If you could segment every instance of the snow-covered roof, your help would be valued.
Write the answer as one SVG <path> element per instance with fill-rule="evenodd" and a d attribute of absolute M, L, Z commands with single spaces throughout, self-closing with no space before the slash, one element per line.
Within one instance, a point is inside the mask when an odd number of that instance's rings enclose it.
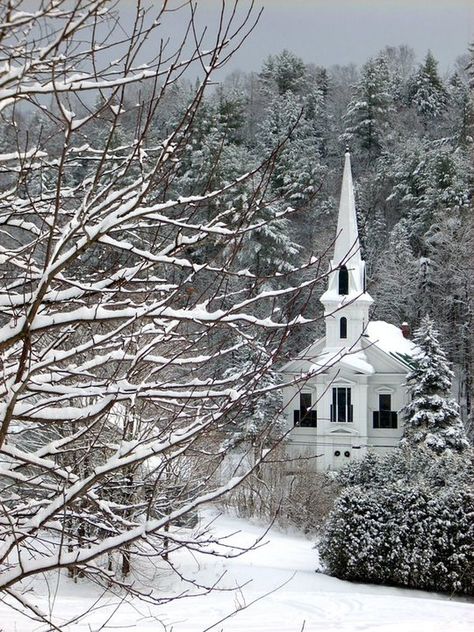
<path fill-rule="evenodd" d="M 337 350 L 328 350 L 320 356 L 312 364 L 312 368 L 317 367 L 325 369 L 333 366 L 337 363 L 338 367 L 345 368 L 355 372 L 370 375 L 374 373 L 374 368 L 369 362 L 365 354 L 362 350 L 354 351 L 348 351 L 344 348 Z"/>
<path fill-rule="evenodd" d="M 417 347 L 413 342 L 405 338 L 398 327 L 383 321 L 370 321 L 363 338 L 365 349 L 355 349 L 351 351 L 344 347 L 329 349 L 324 349 L 325 338 L 320 339 L 299 353 L 297 357 L 284 365 L 280 370 L 283 372 L 297 370 L 303 370 L 311 372 L 321 372 L 336 365 L 363 374 L 372 375 L 375 371 L 368 356 L 371 347 L 377 348 L 409 369 L 413 368 Z M 304 368 L 301 366 L 300 362 L 304 362 Z"/>
<path fill-rule="evenodd" d="M 288 362 L 279 370 L 282 372 L 291 371 L 296 369 L 307 371 L 311 373 L 319 373 L 328 369 L 334 366 L 343 367 L 356 372 L 369 375 L 374 373 L 374 368 L 370 363 L 364 351 L 362 349 L 349 351 L 345 347 L 331 349 L 327 349 L 322 352 L 321 345 L 324 344 L 325 338 L 319 340 L 302 351 L 298 355 L 295 359 Z M 304 362 L 304 369 L 299 363 Z"/>
<path fill-rule="evenodd" d="M 366 330 L 366 339 L 380 349 L 401 362 L 409 368 L 413 368 L 413 360 L 417 350 L 416 345 L 410 340 L 404 337 L 400 328 L 384 321 L 370 321 Z"/>

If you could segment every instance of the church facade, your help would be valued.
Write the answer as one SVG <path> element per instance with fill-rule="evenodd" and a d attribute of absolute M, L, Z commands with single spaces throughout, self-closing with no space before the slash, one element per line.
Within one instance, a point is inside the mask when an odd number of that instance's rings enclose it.
<path fill-rule="evenodd" d="M 402 422 L 400 412 L 407 400 L 405 384 L 407 374 L 412 366 L 415 347 L 400 328 L 382 321 L 369 321 L 369 311 L 373 301 L 365 287 L 365 263 L 361 257 L 352 179 L 350 154 L 346 152 L 333 260 L 330 265 L 327 289 L 320 299 L 324 307 L 325 336 L 308 347 L 282 368 L 284 384 L 283 392 L 288 434 L 288 450 L 290 456 L 314 456 L 315 469 L 322 471 L 338 469 L 350 461 L 361 457 L 369 450 L 384 452 L 397 446 L 402 434 Z"/>

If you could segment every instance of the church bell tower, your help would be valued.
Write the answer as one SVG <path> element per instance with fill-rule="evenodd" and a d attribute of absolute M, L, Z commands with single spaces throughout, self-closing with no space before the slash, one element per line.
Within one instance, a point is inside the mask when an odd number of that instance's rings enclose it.
<path fill-rule="evenodd" d="M 365 263 L 361 258 L 351 167 L 350 153 L 346 151 L 338 217 L 337 230 L 334 245 L 334 254 L 330 264 L 327 289 L 320 299 L 324 307 L 326 331 L 326 350 L 359 350 L 361 346 L 361 335 L 365 332 L 369 319 L 369 310 L 373 300 L 366 291 L 365 282 Z"/>

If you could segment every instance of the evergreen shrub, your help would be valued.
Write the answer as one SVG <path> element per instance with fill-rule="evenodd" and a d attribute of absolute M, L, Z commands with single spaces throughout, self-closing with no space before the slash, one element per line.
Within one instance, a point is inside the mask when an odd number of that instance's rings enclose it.
<path fill-rule="evenodd" d="M 319 549 L 321 560 L 330 574 L 345 580 L 406 586 L 412 588 L 459 593 L 474 594 L 474 494 L 469 481 L 473 459 L 450 454 L 441 459 L 425 453 L 418 453 L 419 460 L 410 451 L 401 451 L 380 460 L 372 455 L 341 473 L 340 480 L 345 487 L 335 504 L 323 531 Z"/>

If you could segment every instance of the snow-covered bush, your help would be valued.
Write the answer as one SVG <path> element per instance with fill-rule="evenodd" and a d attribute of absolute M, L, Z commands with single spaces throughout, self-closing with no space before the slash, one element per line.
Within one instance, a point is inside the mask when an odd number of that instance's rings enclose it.
<path fill-rule="evenodd" d="M 432 490 L 426 487 L 396 485 L 382 490 L 374 488 L 367 489 L 357 486 L 346 489 L 337 501 L 326 527 L 320 549 L 320 554 L 330 573 L 343 579 L 386 584 L 396 584 L 421 589 L 474 594 L 474 580 L 472 574 L 474 559 L 474 495 L 469 488 Z"/>
<path fill-rule="evenodd" d="M 393 484 L 407 482 L 413 485 L 428 485 L 433 488 L 461 486 L 474 479 L 474 464 L 470 451 L 463 455 L 447 451 L 439 456 L 434 456 L 430 450 L 412 449 L 404 447 L 382 456 L 369 452 L 364 459 L 352 463 L 348 465 L 338 473 L 337 478 L 338 482 L 345 487 L 352 486 L 375 487 L 380 488 Z"/>
<path fill-rule="evenodd" d="M 323 531 L 319 549 L 321 558 L 329 573 L 343 579 L 376 583 L 401 585 L 413 588 L 474 594 L 474 578 L 472 572 L 474 561 L 474 494 L 472 490 L 472 454 L 459 455 L 449 454 L 440 458 L 427 451 L 400 450 L 396 454 L 380 459 L 372 455 L 346 469 L 339 477 L 345 489 L 337 500 Z"/>

